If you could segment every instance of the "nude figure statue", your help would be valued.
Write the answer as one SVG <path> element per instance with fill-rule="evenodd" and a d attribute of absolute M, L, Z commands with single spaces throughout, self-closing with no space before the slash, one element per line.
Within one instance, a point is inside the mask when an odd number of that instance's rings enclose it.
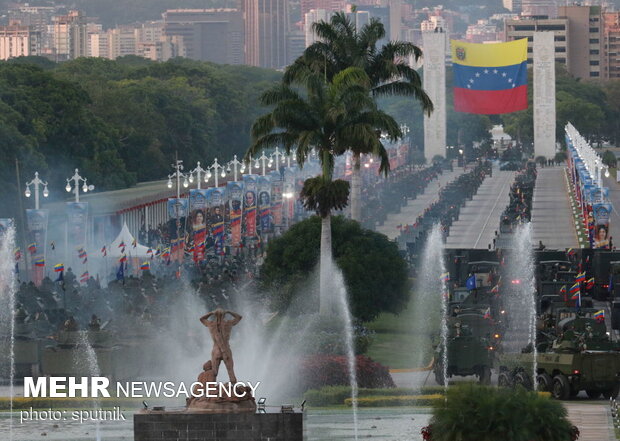
<path fill-rule="evenodd" d="M 230 382 L 235 383 L 237 382 L 236 376 L 234 372 L 234 367 L 231 349 L 229 343 L 232 327 L 238 323 L 242 318 L 239 314 L 218 308 L 214 311 L 212 311 L 200 318 L 201 323 L 208 328 L 213 340 L 213 347 L 211 355 L 211 367 L 213 370 L 213 379 L 217 378 L 220 364 L 223 361 L 226 367 L 229 377 Z M 228 320 L 224 319 L 228 313 L 234 318 Z"/>

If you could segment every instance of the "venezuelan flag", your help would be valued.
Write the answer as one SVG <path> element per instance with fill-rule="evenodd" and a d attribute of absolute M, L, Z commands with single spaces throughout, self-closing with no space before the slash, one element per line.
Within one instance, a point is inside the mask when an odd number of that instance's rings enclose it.
<path fill-rule="evenodd" d="M 45 266 L 45 262 L 44 258 L 36 258 L 38 259 L 34 260 L 34 265 L 37 267 L 43 267 Z"/>
<path fill-rule="evenodd" d="M 580 292 L 580 287 L 579 283 L 574 283 L 576 284 L 572 285 L 569 291 L 573 296 L 574 298 L 574 294 Z"/>
<path fill-rule="evenodd" d="M 479 114 L 502 114 L 527 109 L 527 39 L 520 39 L 504 43 L 486 44 L 468 43 L 456 40 L 451 40 L 451 45 L 454 79 L 454 111 Z"/>
<path fill-rule="evenodd" d="M 585 282 L 586 278 L 586 273 L 584 272 L 580 272 L 576 277 L 576 283 L 580 283 Z"/>
<path fill-rule="evenodd" d="M 603 319 L 604 321 L 605 315 L 605 311 L 603 310 L 599 310 L 593 314 L 593 318 L 598 320 Z"/>
<path fill-rule="evenodd" d="M 56 272 L 60 272 L 64 271 L 64 265 L 63 263 L 59 263 L 59 264 L 54 265 L 54 271 Z"/>
<path fill-rule="evenodd" d="M 140 267 L 141 270 L 150 270 L 150 262 L 146 261 L 142 263 Z"/>

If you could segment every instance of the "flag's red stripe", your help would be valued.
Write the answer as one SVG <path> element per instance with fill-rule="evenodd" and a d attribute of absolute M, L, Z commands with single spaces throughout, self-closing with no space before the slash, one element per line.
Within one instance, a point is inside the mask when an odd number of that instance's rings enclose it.
<path fill-rule="evenodd" d="M 527 109 L 527 85 L 511 88 L 511 89 L 492 91 L 474 90 L 462 88 L 454 88 L 454 111 L 479 114 L 502 114 Z"/>

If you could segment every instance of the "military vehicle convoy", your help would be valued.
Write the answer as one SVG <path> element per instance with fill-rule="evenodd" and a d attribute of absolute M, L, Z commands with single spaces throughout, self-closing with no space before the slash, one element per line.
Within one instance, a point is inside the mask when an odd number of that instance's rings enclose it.
<path fill-rule="evenodd" d="M 455 376 L 465 376 L 474 375 L 478 377 L 481 384 L 490 384 L 491 378 L 491 369 L 495 363 L 496 346 L 499 344 L 500 334 L 496 332 L 493 322 L 484 317 L 484 313 L 477 309 L 469 309 L 456 312 L 454 316 L 448 319 L 448 338 L 447 343 L 448 359 L 447 374 L 448 378 Z M 436 352 L 434 371 L 436 382 L 441 385 L 445 385 L 442 347 L 440 345 Z"/>
<path fill-rule="evenodd" d="M 501 316 L 493 289 L 497 282 L 497 271 L 499 264 L 492 252 L 473 250 L 465 256 L 455 256 L 449 266 L 451 270 L 449 313 L 447 320 L 448 334 L 447 345 L 447 377 L 475 375 L 482 384 L 491 384 L 491 370 L 494 365 L 498 347 L 501 343 L 501 321 L 490 318 Z M 433 367 L 436 383 L 445 385 L 442 346 L 436 347 L 435 362 Z M 482 259 L 468 261 L 469 257 Z M 470 284 L 466 286 L 469 278 Z"/>
<path fill-rule="evenodd" d="M 581 391 L 585 391 L 589 398 L 598 398 L 602 395 L 606 398 L 615 398 L 620 390 L 620 344 L 610 341 L 604 322 L 587 316 L 592 315 L 594 311 L 587 311 L 583 314 L 561 319 L 555 327 L 556 335 L 553 328 L 548 326 L 550 332 L 538 332 L 542 338 L 537 345 L 538 352 L 535 354 L 532 347 L 527 348 L 520 354 L 504 354 L 498 358 L 499 362 L 498 386 L 512 386 L 519 385 L 532 390 L 534 382 L 532 376 L 535 370 L 537 390 L 550 391 L 555 398 L 564 400 L 575 396 Z"/>

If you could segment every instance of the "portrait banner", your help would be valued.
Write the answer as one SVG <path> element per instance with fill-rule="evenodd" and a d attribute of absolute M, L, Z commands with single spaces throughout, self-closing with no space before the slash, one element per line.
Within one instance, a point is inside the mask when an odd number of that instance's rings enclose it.
<path fill-rule="evenodd" d="M 257 187 L 257 175 L 243 175 L 244 191 L 244 198 L 243 202 L 244 218 L 244 238 L 252 238 L 256 237 L 257 207 L 256 199 Z"/>
<path fill-rule="evenodd" d="M 220 255 L 224 254 L 224 231 L 225 233 L 223 210 L 222 210 L 225 199 L 225 189 L 221 187 L 207 189 L 207 202 L 209 209 L 209 217 L 210 233 L 213 240 L 214 251 L 216 255 Z"/>
<path fill-rule="evenodd" d="M 271 209 L 273 224 L 276 226 L 281 227 L 283 224 L 283 183 L 282 176 L 279 171 L 275 171 L 270 174 L 271 178 Z"/>
<path fill-rule="evenodd" d="M 204 260 L 205 250 L 208 233 L 207 228 L 207 213 L 208 209 L 207 202 L 207 189 L 192 189 L 189 196 L 190 210 L 191 239 L 193 246 L 193 258 L 196 263 Z"/>
<path fill-rule="evenodd" d="M 168 200 L 167 209 L 169 218 L 168 225 L 168 231 L 171 244 L 171 250 L 170 261 L 182 261 L 184 256 L 186 225 L 187 219 L 189 212 L 189 198 L 169 198 Z"/>
<path fill-rule="evenodd" d="M 49 215 L 49 211 L 44 209 L 26 209 L 26 220 L 28 232 L 28 243 L 29 248 L 35 251 L 31 252 L 32 262 L 32 280 L 36 286 L 40 286 L 42 281 L 45 276 L 46 246 L 47 241 L 46 238 Z"/>
<path fill-rule="evenodd" d="M 611 204 L 607 203 L 597 203 L 593 205 L 593 210 L 595 227 L 593 247 L 597 249 L 609 249 L 609 227 L 610 215 L 612 208 Z"/>
<path fill-rule="evenodd" d="M 67 212 L 67 229 L 68 234 L 67 236 L 69 249 L 86 248 L 88 220 L 88 202 L 66 202 Z"/>
<path fill-rule="evenodd" d="M 227 183 L 226 190 L 227 188 L 228 204 L 228 215 L 230 232 L 231 246 L 237 247 L 241 244 L 242 224 L 243 196 L 243 189 L 244 187 L 243 182 L 237 181 L 232 181 Z"/>
<path fill-rule="evenodd" d="M 272 231 L 271 224 L 271 181 L 269 176 L 261 176 L 258 180 L 258 199 L 259 221 L 260 229 L 261 233 L 268 233 Z"/>

